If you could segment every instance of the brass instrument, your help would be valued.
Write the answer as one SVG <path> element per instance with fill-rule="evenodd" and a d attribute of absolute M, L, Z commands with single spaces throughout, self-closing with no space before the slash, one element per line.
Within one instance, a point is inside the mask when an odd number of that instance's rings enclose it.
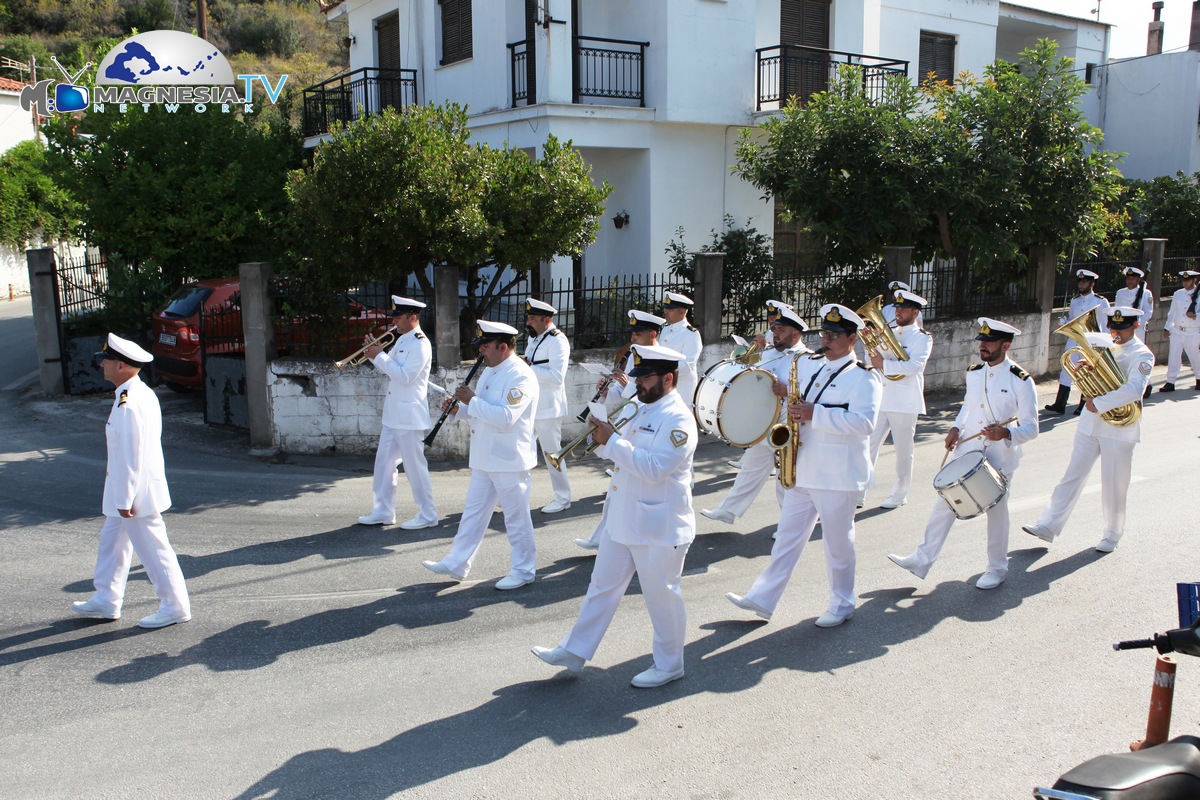
<path fill-rule="evenodd" d="M 600 401 L 607 393 L 614 379 L 611 373 L 601 381 L 599 387 L 594 395 L 577 417 L 580 422 L 585 422 L 590 415 L 590 411 L 589 407 L 591 403 Z M 632 343 L 630 342 L 622 346 L 617 353 L 614 362 L 614 371 L 623 370 L 625 360 L 630 350 Z"/>
<path fill-rule="evenodd" d="M 801 445 L 799 434 L 800 421 L 787 413 L 788 406 L 801 402 L 798 374 L 798 362 L 801 357 L 809 357 L 808 352 L 794 356 L 788 386 L 788 391 L 784 406 L 784 421 L 773 426 L 768 436 L 768 441 L 774 452 L 774 462 L 781 485 L 785 488 L 791 488 L 795 485 L 798 450 Z"/>
<path fill-rule="evenodd" d="M 594 429 L 594 425 L 589 425 L 588 429 L 554 454 L 546 454 L 546 461 L 556 470 L 561 470 L 560 464 L 567 455 L 571 454 L 574 459 L 579 460 L 594 451 L 600 445 L 594 441 L 577 454 L 572 452 L 589 437 Z M 638 414 L 637 401 L 631 398 L 623 402 L 612 410 L 608 417 L 608 423 L 613 427 L 614 431 L 618 431 Z M 634 405 L 633 413 L 622 418 L 621 414 L 622 410 L 629 405 Z"/>
<path fill-rule="evenodd" d="M 751 365 L 758 364 L 762 356 L 757 342 L 749 345 L 739 345 L 734 348 L 727 360 L 732 361 L 737 361 L 744 364 Z"/>
<path fill-rule="evenodd" d="M 882 313 L 882 296 L 878 296 L 855 311 L 867 323 L 859 333 L 867 353 L 872 356 L 880 354 L 884 351 L 890 351 L 901 362 L 910 360 L 905 348 L 901 345 Z M 892 381 L 903 379 L 904 375 L 884 375 Z"/>
<path fill-rule="evenodd" d="M 1065 351 L 1061 358 L 1062 367 L 1070 375 L 1085 397 L 1094 398 L 1115 390 L 1124 384 L 1127 377 L 1108 348 L 1095 348 L 1087 340 L 1086 333 L 1101 333 L 1094 308 L 1057 329 L 1054 333 L 1061 333 L 1073 339 L 1078 346 Z M 1120 427 L 1132 424 L 1140 418 L 1142 411 L 1141 401 L 1137 401 L 1106 411 L 1099 416 L 1110 424 Z M 1075 364 L 1071 357 L 1077 355 L 1083 360 Z"/>
<path fill-rule="evenodd" d="M 353 366 L 361 364 L 368 360 L 365 353 L 368 348 L 378 345 L 385 348 L 390 346 L 395 342 L 396 338 L 395 332 L 390 330 L 385 332 L 377 338 L 372 338 L 358 350 L 341 360 L 334 362 L 336 367 L 341 371 L 347 365 Z"/>

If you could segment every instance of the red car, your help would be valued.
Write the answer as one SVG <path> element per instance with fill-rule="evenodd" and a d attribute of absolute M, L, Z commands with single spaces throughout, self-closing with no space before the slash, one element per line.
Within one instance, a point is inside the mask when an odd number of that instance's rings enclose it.
<path fill-rule="evenodd" d="M 203 307 L 206 317 L 212 313 L 212 327 L 204 332 L 211 338 L 206 349 L 207 355 L 243 352 L 244 346 L 241 335 L 240 282 L 239 278 L 224 278 L 189 283 L 180 288 L 152 317 L 152 349 L 155 371 L 169 387 L 177 391 L 201 388 L 203 384 L 200 313 Z M 388 310 L 370 309 L 355 301 L 347 300 L 346 334 L 348 341 L 357 341 L 389 320 Z M 284 326 L 287 330 L 277 330 L 277 344 L 281 352 L 286 352 L 305 339 L 295 332 L 306 330 L 309 326 L 296 324 Z"/>

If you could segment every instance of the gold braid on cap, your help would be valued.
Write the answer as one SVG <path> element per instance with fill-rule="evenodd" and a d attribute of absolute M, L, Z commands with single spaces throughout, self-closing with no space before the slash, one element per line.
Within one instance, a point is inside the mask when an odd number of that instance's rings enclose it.
<path fill-rule="evenodd" d="M 825 318 L 827 321 L 834 322 L 839 322 L 842 320 L 842 316 L 841 316 L 837 306 L 834 306 L 828 313 Z"/>
<path fill-rule="evenodd" d="M 984 335 L 990 335 L 992 332 L 988 323 L 985 321 L 981 324 L 980 333 Z"/>

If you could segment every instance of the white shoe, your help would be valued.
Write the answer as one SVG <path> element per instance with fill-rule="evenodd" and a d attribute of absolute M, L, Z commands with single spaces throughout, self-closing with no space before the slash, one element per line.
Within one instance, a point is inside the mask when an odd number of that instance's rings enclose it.
<path fill-rule="evenodd" d="M 730 460 L 726 462 L 729 466 L 740 470 L 742 467 L 742 459 L 735 460 Z"/>
<path fill-rule="evenodd" d="M 599 546 L 597 542 L 594 542 L 588 539 L 583 539 L 577 538 L 573 540 L 576 545 L 584 549 L 593 551 L 598 550 Z"/>
<path fill-rule="evenodd" d="M 75 601 L 71 603 L 71 609 L 75 612 L 90 618 L 97 618 L 109 620 L 116 620 L 120 618 L 120 612 L 105 608 L 100 605 L 92 598 L 86 601 Z"/>
<path fill-rule="evenodd" d="M 565 668 L 570 671 L 577 673 L 581 671 L 585 663 L 585 659 L 567 651 L 561 646 L 550 648 L 536 646 L 532 648 L 532 653 L 541 660 L 548 664 Z"/>
<path fill-rule="evenodd" d="M 684 676 L 684 671 L 682 668 L 676 671 L 670 672 L 653 667 L 636 675 L 631 681 L 631 685 L 638 688 L 651 688 L 661 686 L 679 679 Z"/>
<path fill-rule="evenodd" d="M 527 579 L 509 575 L 499 580 L 494 587 L 499 590 L 509 590 L 518 588 L 531 583 L 535 580 L 532 577 Z"/>
<path fill-rule="evenodd" d="M 730 602 L 742 609 L 753 612 L 765 620 L 770 620 L 772 616 L 772 612 L 765 609 L 752 601 L 734 593 L 730 592 L 725 595 Z"/>
<path fill-rule="evenodd" d="M 606 467 L 605 472 L 610 478 L 615 477 L 615 472 L 611 469 L 607 469 Z"/>
<path fill-rule="evenodd" d="M 1097 552 L 1106 553 L 1114 552 L 1118 545 L 1118 541 L 1113 541 L 1105 537 L 1094 548 Z"/>
<path fill-rule="evenodd" d="M 890 496 L 880 503 L 880 507 L 886 509 L 895 509 L 907 503 L 906 498 L 902 497 L 898 498 L 894 496 Z"/>
<path fill-rule="evenodd" d="M 423 521 L 418 517 L 406 521 L 400 524 L 400 528 L 407 530 L 416 530 L 428 528 L 434 528 L 438 527 L 440 523 L 436 520 L 432 522 Z"/>
<path fill-rule="evenodd" d="M 146 629 L 155 629 L 189 621 L 191 618 L 191 614 L 181 615 L 173 615 L 162 611 L 158 611 L 153 614 L 142 619 L 138 622 L 138 627 Z"/>
<path fill-rule="evenodd" d="M 567 510 L 571 507 L 571 502 L 568 500 L 563 500 L 557 497 L 545 506 L 541 508 L 541 512 L 547 514 L 552 514 Z"/>
<path fill-rule="evenodd" d="M 1001 585 L 1004 581 L 1006 576 L 991 572 L 985 572 L 976 583 L 976 587 L 982 590 L 986 590 L 993 589 Z"/>
<path fill-rule="evenodd" d="M 701 509 L 700 513 L 706 517 L 727 524 L 734 524 L 736 519 L 732 513 L 719 508 L 713 510 Z"/>
<path fill-rule="evenodd" d="M 916 552 L 908 556 L 904 557 L 889 553 L 888 557 L 892 562 L 907 570 L 920 579 L 925 579 L 929 569 L 930 565 L 921 566 L 919 556 Z"/>
<path fill-rule="evenodd" d="M 1024 531 L 1048 543 L 1052 543 L 1055 538 L 1055 533 L 1045 526 L 1038 524 L 1021 526 Z"/>
<path fill-rule="evenodd" d="M 466 576 L 455 573 L 441 561 L 434 562 L 426 560 L 422 562 L 424 567 L 432 572 L 449 577 L 457 581 L 464 581 Z"/>
<path fill-rule="evenodd" d="M 821 615 L 815 622 L 817 626 L 826 628 L 835 627 L 841 624 L 852 617 L 853 610 L 845 615 L 838 615 L 827 611 Z"/>
<path fill-rule="evenodd" d="M 358 524 L 368 526 L 375 526 L 390 525 L 395 523 L 395 519 L 394 517 L 390 519 L 376 516 L 372 514 L 364 516 L 358 518 Z"/>

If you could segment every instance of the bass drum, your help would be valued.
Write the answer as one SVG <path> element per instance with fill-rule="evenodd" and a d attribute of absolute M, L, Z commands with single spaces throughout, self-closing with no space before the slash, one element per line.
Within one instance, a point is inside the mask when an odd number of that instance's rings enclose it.
<path fill-rule="evenodd" d="M 767 370 L 732 361 L 723 361 L 710 368 L 700 379 L 694 398 L 694 412 L 699 428 L 739 448 L 747 448 L 764 439 L 777 421 L 783 400 L 774 394 L 775 375 Z"/>
<path fill-rule="evenodd" d="M 939 471 L 934 480 L 934 489 L 947 503 L 957 518 L 961 520 L 971 519 L 984 513 L 1002 500 L 1008 489 L 1008 480 L 987 461 L 981 451 L 974 451 L 952 460 Z"/>

